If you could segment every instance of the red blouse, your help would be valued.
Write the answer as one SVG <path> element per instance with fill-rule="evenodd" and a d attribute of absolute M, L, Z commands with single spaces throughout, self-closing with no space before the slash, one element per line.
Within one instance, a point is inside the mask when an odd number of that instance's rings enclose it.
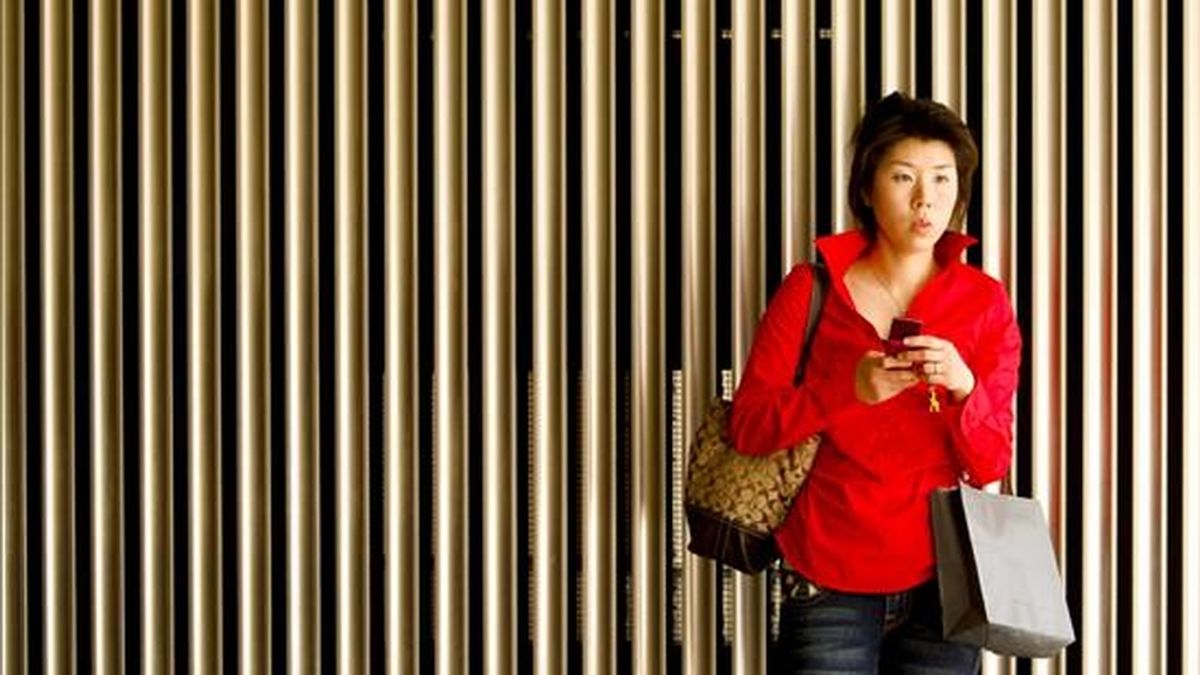
<path fill-rule="evenodd" d="M 927 392 L 921 384 L 877 405 L 862 404 L 855 395 L 855 366 L 865 352 L 885 347 L 871 324 L 857 312 L 842 277 L 869 244 L 860 231 L 820 238 L 816 243 L 828 267 L 831 281 L 803 384 L 794 387 L 792 380 L 800 354 L 812 283 L 812 267 L 798 264 L 781 284 L 760 321 L 742 379 L 734 396 L 729 435 L 741 453 L 763 454 L 795 445 L 817 432 L 824 438 L 810 475 L 775 539 L 787 562 L 817 585 L 847 592 L 892 593 L 912 588 L 936 576 L 928 494 L 938 487 L 955 486 L 960 478 L 977 487 L 998 480 L 1008 471 L 1012 452 L 1013 398 L 1018 382 L 1022 340 L 1007 293 L 999 282 L 961 261 L 961 252 L 976 241 L 969 236 L 947 231 L 934 252 L 941 269 L 912 301 L 907 314 L 924 321 L 924 333 L 951 340 L 976 378 L 976 388 L 959 404 L 940 391 L 941 412 L 931 412 Z"/>

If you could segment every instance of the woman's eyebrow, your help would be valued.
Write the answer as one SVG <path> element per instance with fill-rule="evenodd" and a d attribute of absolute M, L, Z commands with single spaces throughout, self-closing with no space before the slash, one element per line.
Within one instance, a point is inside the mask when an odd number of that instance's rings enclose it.
<path fill-rule="evenodd" d="M 916 165 L 905 160 L 892 160 L 888 163 L 891 165 L 900 165 L 911 168 L 916 168 Z M 936 170 L 949 169 L 953 169 L 955 165 L 948 163 L 934 166 L 932 168 Z"/>

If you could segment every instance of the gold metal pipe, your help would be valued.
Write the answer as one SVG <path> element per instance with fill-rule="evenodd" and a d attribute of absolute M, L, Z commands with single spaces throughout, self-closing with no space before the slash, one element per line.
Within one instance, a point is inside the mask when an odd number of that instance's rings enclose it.
<path fill-rule="evenodd" d="M 985 271 L 1004 282 L 1011 299 L 1017 299 L 1015 261 L 1015 229 L 1013 222 L 1015 188 L 1011 167 L 1015 165 L 1015 143 L 1016 131 L 1014 109 L 1015 87 L 1015 70 L 1012 66 L 1014 47 L 1014 11 L 1012 0 L 986 0 L 983 4 L 983 69 L 982 104 L 987 113 L 982 119 L 982 145 L 989 150 L 981 155 L 982 219 L 981 230 L 983 265 Z"/>
<path fill-rule="evenodd" d="M 982 86 L 983 108 L 988 113 L 982 117 L 982 145 L 989 150 L 981 154 L 982 217 L 981 230 L 983 270 L 1003 282 L 1014 305 L 1018 296 L 1015 253 L 1016 228 L 1012 227 L 1015 193 L 1013 174 L 1009 167 L 1015 166 L 1016 132 L 1014 109 L 1015 73 L 1012 64 L 1014 49 L 1014 10 L 1011 0 L 985 0 L 982 7 L 983 79 Z M 982 667 L 983 675 L 1008 675 L 1016 665 L 1013 659 L 984 652 Z M 1011 473 L 1015 481 L 1018 470 L 1015 453 Z"/>
<path fill-rule="evenodd" d="M 732 269 L 734 278 L 733 313 L 735 318 L 733 336 L 735 381 L 739 379 L 753 338 L 753 332 L 763 305 L 762 266 L 762 187 L 757 177 L 761 174 L 762 134 L 759 79 L 762 67 L 760 53 L 762 23 L 757 2 L 745 1 L 738 4 L 734 13 L 735 39 L 733 73 L 733 174 L 732 197 L 733 223 L 733 254 Z M 744 173 L 753 174 L 754 181 L 739 175 Z M 747 103 L 744 99 L 754 99 L 754 103 Z"/>
<path fill-rule="evenodd" d="M 1164 92 L 1166 32 L 1164 28 L 1165 10 L 1158 0 L 1135 3 L 1133 11 L 1133 155 L 1131 164 L 1133 177 L 1132 388 L 1132 442 L 1140 451 L 1133 453 L 1132 479 L 1133 527 L 1132 624 L 1131 660 L 1139 672 L 1158 673 L 1166 667 L 1167 585 L 1165 520 L 1167 435 L 1166 418 L 1166 295 L 1165 166 L 1162 131 L 1167 128 Z"/>
<path fill-rule="evenodd" d="M 73 271 L 74 263 L 72 91 L 73 18 L 71 4 L 63 0 L 42 0 L 42 128 L 41 141 L 42 171 L 42 201 L 43 377 L 44 494 L 45 590 L 45 668 L 47 673 L 73 673 L 76 665 L 74 499 L 74 322 Z"/>
<path fill-rule="evenodd" d="M 238 456 L 239 588 L 238 599 L 239 671 L 246 674 L 271 671 L 270 627 L 269 470 L 269 291 L 266 101 L 266 6 L 264 0 L 239 0 L 237 11 L 237 130 L 238 230 L 237 263 L 238 285 Z"/>
<path fill-rule="evenodd" d="M 335 487 L 336 512 L 339 525 L 336 531 L 336 659 L 338 672 L 353 673 L 369 672 L 367 557 L 368 531 L 367 493 L 366 322 L 366 213 L 364 100 L 364 2 L 353 0 L 335 4 L 335 212 L 336 306 L 335 347 L 337 354 L 335 369 L 336 414 Z"/>
<path fill-rule="evenodd" d="M 1118 331 L 1115 319 L 1117 263 L 1115 152 L 1117 145 L 1115 114 L 1117 107 L 1114 41 L 1115 9 L 1112 0 L 1088 0 L 1083 13 L 1084 93 L 1083 220 L 1083 393 L 1082 596 L 1082 670 L 1086 673 L 1110 673 L 1117 665 L 1117 512 L 1115 496 L 1118 489 L 1116 447 L 1116 343 Z"/>
<path fill-rule="evenodd" d="M 174 652 L 172 487 L 171 268 L 170 99 L 170 5 L 162 0 L 144 0 L 140 3 L 141 29 L 139 33 L 139 202 L 140 206 L 139 273 L 141 364 L 142 552 L 142 656 L 144 673 L 168 673 L 174 671 Z"/>
<path fill-rule="evenodd" d="M 516 611 L 516 573 L 515 430 L 512 422 L 515 412 L 512 383 L 515 372 L 514 330 L 513 215 L 513 12 L 511 2 L 493 2 L 483 5 L 483 104 L 484 126 L 483 258 L 484 412 L 484 565 L 487 570 L 484 599 L 485 669 L 489 674 L 508 674 L 516 671 L 517 616 Z"/>
<path fill-rule="evenodd" d="M 583 597 L 584 672 L 594 675 L 614 671 L 617 636 L 614 601 L 616 551 L 615 396 L 614 294 L 613 167 L 614 13 L 610 0 L 586 0 L 583 9 L 583 248 L 582 252 L 583 278 L 584 496 L 584 544 Z"/>
<path fill-rule="evenodd" d="M 762 117 L 763 33 L 764 29 L 761 3 L 754 0 L 742 0 L 734 3 L 731 99 L 732 131 L 732 207 L 735 257 L 733 266 L 735 278 L 744 284 L 740 293 L 735 293 L 735 316 L 739 326 L 750 326 L 751 332 L 743 337 L 750 340 L 761 307 L 760 297 L 763 293 L 760 280 L 762 249 L 761 235 L 763 215 L 763 124 Z M 749 342 L 743 345 L 748 352 Z"/>
<path fill-rule="evenodd" d="M 914 15 L 914 0 L 883 0 L 880 6 L 881 43 L 881 88 L 880 95 L 884 96 L 894 91 L 900 91 L 911 95 L 915 92 Z M 936 53 L 939 34 L 935 31 L 934 49 Z M 936 55 L 933 67 L 938 68 Z M 934 1 L 935 8 L 942 3 Z"/>
<path fill-rule="evenodd" d="M 467 482 L 465 425 L 467 388 L 465 356 L 465 235 L 466 221 L 464 183 L 466 137 L 466 46 L 463 31 L 467 16 L 463 0 L 439 0 L 434 7 L 435 44 L 434 48 L 435 278 L 435 439 L 436 579 L 435 618 L 436 668 L 440 675 L 464 673 L 470 661 L 462 628 L 468 622 L 467 569 L 465 562 L 467 550 L 468 514 L 463 501 Z"/>
<path fill-rule="evenodd" d="M 533 166 L 534 272 L 534 362 L 536 418 L 535 449 L 536 492 L 534 661 L 535 671 L 543 675 L 566 672 L 567 599 L 566 492 L 567 488 L 565 400 L 568 391 L 566 387 L 564 281 L 565 227 L 563 135 L 564 125 L 564 17 L 558 0 L 537 0 L 533 7 L 533 125 L 535 132 Z"/>
<path fill-rule="evenodd" d="M 755 324 L 762 307 L 762 208 L 763 204 L 762 165 L 762 92 L 761 87 L 762 65 L 763 21 L 760 3 L 753 0 L 743 0 L 735 4 L 733 18 L 734 34 L 732 76 L 732 161 L 733 271 L 736 289 L 733 300 L 736 330 L 734 340 L 736 361 L 748 354 Z"/>
<path fill-rule="evenodd" d="M 91 147 L 89 173 L 90 197 L 91 278 L 89 287 L 92 322 L 90 328 L 92 432 L 93 620 L 93 660 L 96 673 L 124 673 L 124 616 L 123 457 L 121 325 L 121 249 L 120 18 L 119 7 L 111 0 L 93 0 L 90 7 L 89 116 Z"/>
<path fill-rule="evenodd" d="M 1033 60 L 1038 66 L 1033 69 L 1032 182 L 1033 222 L 1044 225 L 1033 228 L 1031 255 L 1031 322 L 1030 331 L 1032 412 L 1030 423 L 1032 431 L 1031 474 L 1032 494 L 1045 508 L 1052 541 L 1057 551 L 1060 569 L 1065 572 L 1067 565 L 1064 481 L 1065 455 L 1064 399 L 1065 395 L 1065 360 L 1063 352 L 1065 315 L 1064 290 L 1064 231 L 1065 153 L 1063 124 L 1064 98 L 1063 91 L 1064 37 L 1063 9 L 1052 3 L 1039 3 L 1033 14 Z M 1065 662 L 1060 658 L 1040 660 L 1032 665 L 1036 673 L 1058 672 Z"/>
<path fill-rule="evenodd" d="M 931 56 L 932 72 L 932 98 L 945 104 L 966 118 L 965 83 L 964 43 L 967 34 L 965 22 L 966 10 L 962 0 L 932 0 L 931 10 L 932 28 Z"/>
<path fill-rule="evenodd" d="M 762 227 L 763 188 L 762 179 L 762 71 L 763 18 L 761 4 L 756 0 L 744 0 L 733 5 L 732 118 L 733 122 L 732 157 L 733 272 L 734 278 L 733 311 L 736 325 L 734 340 L 735 361 L 741 362 L 748 353 L 755 324 L 763 306 L 762 268 L 763 258 Z M 766 595 L 763 575 L 739 575 L 734 586 L 735 621 L 733 647 L 734 672 L 740 675 L 762 672 L 766 665 Z"/>
<path fill-rule="evenodd" d="M 29 667 L 26 647 L 28 606 L 27 584 L 26 479 L 25 383 L 26 379 L 25 347 L 24 170 L 24 98 L 23 71 L 24 65 L 23 2 L 5 2 L 0 7 L 0 490 L 0 599 L 0 671 L 23 674 Z"/>
<path fill-rule="evenodd" d="M 420 662 L 418 634 L 418 528 L 419 517 L 418 368 L 417 295 L 416 291 L 417 249 L 417 98 L 416 53 L 418 40 L 415 3 L 407 2 L 385 3 L 385 116 L 391 133 L 385 134 L 385 284 L 385 423 L 386 511 L 387 672 L 392 675 L 417 671 Z"/>
<path fill-rule="evenodd" d="M 834 232 L 843 232 L 853 227 L 854 223 L 845 192 L 849 177 L 851 154 L 851 139 L 863 107 L 863 80 L 862 69 L 863 55 L 862 26 L 863 0 L 844 0 L 831 4 L 833 39 L 832 40 L 831 147 L 832 223 Z"/>
<path fill-rule="evenodd" d="M 211 0 L 191 0 L 187 5 L 188 17 L 188 211 L 188 401 L 189 513 L 190 671 L 197 673 L 222 672 L 222 602 L 220 482 L 220 438 L 219 283 L 220 271 L 218 233 L 219 208 L 218 149 L 218 73 L 216 47 L 219 42 L 219 5 Z"/>
<path fill-rule="evenodd" d="M 1200 341 L 1200 287 L 1200 235 L 1196 228 L 1185 225 L 1183 229 L 1184 261 L 1182 267 L 1184 283 L 1182 324 L 1183 328 L 1183 448 L 1200 448 L 1200 356 L 1195 347 Z M 1186 488 L 1183 492 L 1182 599 L 1182 636 L 1200 635 L 1200 499 L 1194 490 Z M 1183 143 L 1183 157 L 1191 158 L 1200 155 L 1200 58 L 1200 9 L 1192 2 L 1184 7 Z M 1196 213 L 1200 205 L 1200 173 L 1194 163 L 1184 161 L 1183 166 L 1183 214 Z M 1200 672 L 1200 640 L 1184 639 L 1182 643 L 1182 672 Z M 1184 451 L 1183 456 L 1183 475 L 1181 484 L 1187 486 L 1200 485 L 1200 458 L 1195 451 Z"/>
<path fill-rule="evenodd" d="M 812 37 L 815 33 L 815 4 L 813 0 L 801 2 L 785 2 L 782 9 L 784 26 L 782 90 L 783 108 L 783 227 L 782 266 L 785 272 L 798 263 L 808 261 L 812 256 L 812 240 L 816 219 L 815 187 L 816 165 L 814 146 L 814 123 L 812 109 L 815 100 L 814 57 Z M 711 64 L 707 76 L 711 88 Z M 706 104 L 711 108 L 711 92 Z M 712 132 L 709 128 L 705 133 L 711 138 Z M 690 64 L 691 59 L 685 59 L 685 64 Z"/>
<path fill-rule="evenodd" d="M 319 416 L 318 403 L 317 257 L 316 112 L 316 47 L 315 4 L 309 0 L 289 0 L 285 22 L 285 159 L 286 163 L 285 212 L 286 437 L 287 467 L 287 671 L 296 675 L 315 672 L 320 664 L 319 530 L 318 485 Z"/>
<path fill-rule="evenodd" d="M 171 216 L 170 59 L 170 4 L 159 0 L 143 0 L 140 5 L 141 27 L 139 34 L 139 123 L 140 283 L 142 495 L 142 656 L 145 673 L 168 673 L 174 671 L 174 653 L 172 485 L 171 288 Z"/>
<path fill-rule="evenodd" d="M 684 340 L 683 351 L 684 380 L 682 426 L 686 434 L 697 426 L 716 387 L 713 308 L 715 299 L 713 243 L 714 233 L 714 62 L 715 12 L 712 0 L 688 0 L 683 6 L 683 107 L 682 164 L 683 290 L 682 315 Z M 715 563 L 688 553 L 684 571 L 684 672 L 690 675 L 706 675 L 716 672 L 716 630 Z M 785 28 L 784 48 L 792 53 L 792 68 L 800 58 L 793 52 L 808 51 L 803 42 Z M 806 155 L 785 157 L 785 171 L 798 169 L 794 160 L 807 160 Z M 784 118 L 794 124 L 800 110 L 787 107 Z M 796 231 L 796 220 L 785 226 L 785 236 Z M 785 179 L 785 195 L 790 194 L 786 187 L 807 181 Z M 796 144 L 786 131 L 787 148 L 795 152 Z M 784 245 L 785 251 L 797 251 L 795 242 Z M 784 3 L 785 15 L 795 3 Z M 785 87 L 794 78 L 784 74 Z M 800 178 L 795 172 L 790 174 L 791 179 Z M 795 212 L 785 208 L 785 214 Z"/>
<path fill-rule="evenodd" d="M 650 0 L 635 0 L 632 6 L 632 200 L 633 208 L 631 229 L 632 317 L 631 409 L 632 417 L 632 485 L 633 665 L 639 674 L 661 673 L 665 670 L 664 587 L 663 439 L 661 426 L 664 390 L 662 319 L 662 150 L 663 25 L 661 4 Z"/>

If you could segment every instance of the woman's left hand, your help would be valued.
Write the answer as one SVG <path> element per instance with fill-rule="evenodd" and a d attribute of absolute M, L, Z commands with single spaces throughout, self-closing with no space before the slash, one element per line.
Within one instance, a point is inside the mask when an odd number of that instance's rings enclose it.
<path fill-rule="evenodd" d="M 931 335 L 919 335 L 905 338 L 904 344 L 908 349 L 897 357 L 916 364 L 916 372 L 921 373 L 928 384 L 943 386 L 958 401 L 965 399 L 975 387 L 976 380 L 973 373 L 963 360 L 954 344 L 947 340 Z"/>

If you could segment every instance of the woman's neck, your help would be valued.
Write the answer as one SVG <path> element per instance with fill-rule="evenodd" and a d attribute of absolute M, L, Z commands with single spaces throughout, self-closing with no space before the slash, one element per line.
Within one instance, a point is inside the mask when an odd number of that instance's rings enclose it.
<path fill-rule="evenodd" d="M 937 273 L 938 266 L 931 250 L 902 254 L 877 241 L 864 257 L 864 261 L 869 265 L 896 290 L 909 294 L 920 288 L 933 276 Z"/>

